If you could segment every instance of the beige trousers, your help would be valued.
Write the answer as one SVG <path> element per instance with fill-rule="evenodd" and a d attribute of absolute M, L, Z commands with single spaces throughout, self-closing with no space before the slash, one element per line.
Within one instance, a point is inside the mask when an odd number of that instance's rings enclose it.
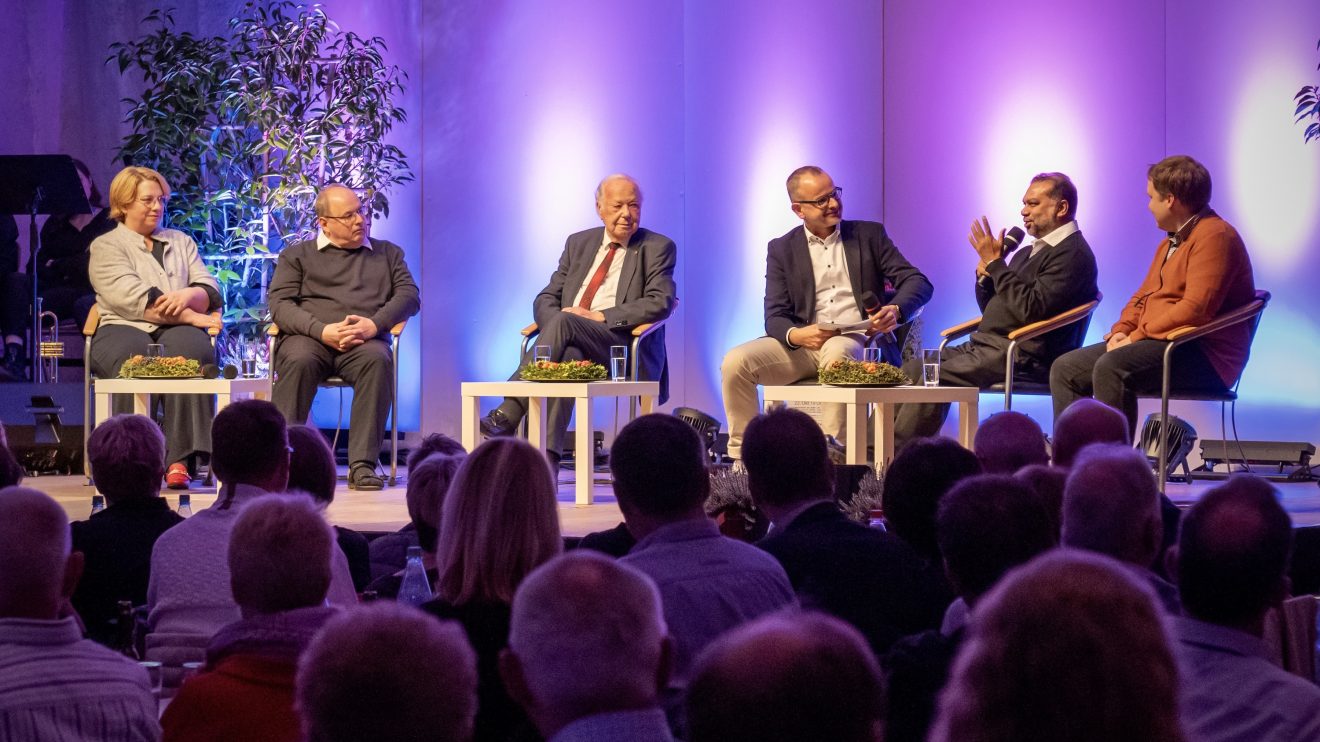
<path fill-rule="evenodd" d="M 729 428 L 728 456 L 740 460 L 743 434 L 747 425 L 760 411 L 757 385 L 785 385 L 815 377 L 820 366 L 841 359 L 862 357 L 862 335 L 851 334 L 832 337 L 818 350 L 803 348 L 791 350 L 779 341 L 769 337 L 762 337 L 737 346 L 726 353 L 721 366 L 722 394 Z M 842 440 L 846 417 L 845 407 L 841 404 L 824 404 L 822 408 L 823 432 Z"/>

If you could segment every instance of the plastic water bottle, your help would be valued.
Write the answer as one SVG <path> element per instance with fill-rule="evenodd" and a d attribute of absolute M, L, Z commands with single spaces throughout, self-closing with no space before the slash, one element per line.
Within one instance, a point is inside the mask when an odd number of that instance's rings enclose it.
<path fill-rule="evenodd" d="M 178 497 L 178 502 L 177 513 L 184 518 L 192 517 L 192 512 L 190 498 L 190 494 L 180 494 Z"/>
<path fill-rule="evenodd" d="M 406 565 L 397 598 L 399 602 L 411 605 L 420 605 L 432 599 L 432 590 L 422 560 L 422 552 L 420 546 L 411 546 L 407 548 Z"/>

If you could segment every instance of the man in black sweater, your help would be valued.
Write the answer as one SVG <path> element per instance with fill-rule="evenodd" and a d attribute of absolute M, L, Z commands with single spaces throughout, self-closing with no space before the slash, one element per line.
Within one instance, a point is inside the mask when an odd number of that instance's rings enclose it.
<path fill-rule="evenodd" d="M 419 311 L 418 290 L 406 264 L 403 251 L 396 244 L 367 237 L 366 209 L 352 190 L 337 184 L 324 187 L 314 203 L 320 229 L 316 239 L 293 244 L 282 251 L 268 292 L 273 318 L 280 329 L 276 355 L 273 401 L 291 424 L 305 424 L 319 383 L 331 375 L 340 376 L 354 388 L 349 437 L 350 489 L 381 489 L 384 483 L 375 470 L 393 390 L 392 357 L 387 338 L 391 327 Z"/>
<path fill-rule="evenodd" d="M 1096 259 L 1076 223 L 1077 189 L 1064 173 L 1052 172 L 1034 176 L 1022 200 L 1023 227 L 1036 240 L 1009 260 L 1002 229 L 996 236 L 985 217 L 973 222 L 968 239 L 978 256 L 975 293 L 983 318 L 966 343 L 946 348 L 940 359 L 940 385 L 986 387 L 1003 381 L 1010 332 L 1095 299 L 1098 295 Z M 1081 346 L 1088 323 L 1079 322 L 1020 344 L 1015 364 L 1015 377 L 1046 383 L 1051 363 L 1061 354 Z M 895 416 L 895 451 L 912 438 L 937 435 L 947 416 L 949 404 L 898 404 Z M 922 378 L 922 358 L 914 358 L 903 366 L 909 378 Z"/>

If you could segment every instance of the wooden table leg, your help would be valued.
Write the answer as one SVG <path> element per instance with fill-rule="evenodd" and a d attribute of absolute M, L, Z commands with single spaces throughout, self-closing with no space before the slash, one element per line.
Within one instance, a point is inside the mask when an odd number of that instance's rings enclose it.
<path fill-rule="evenodd" d="M 475 396 L 463 395 L 460 402 L 461 414 L 461 441 L 464 449 L 470 452 L 474 450 L 477 444 L 479 436 L 479 428 L 478 415 L 480 398 Z"/>
<path fill-rule="evenodd" d="M 528 397 L 527 420 L 528 441 L 539 450 L 545 452 L 547 443 L 546 421 L 547 398 L 543 397 Z"/>
<path fill-rule="evenodd" d="M 95 414 L 93 424 L 93 429 L 111 416 L 111 394 L 94 391 L 95 405 Z"/>
<path fill-rule="evenodd" d="M 875 470 L 877 475 L 881 474 L 892 460 L 894 455 L 894 433 L 893 416 L 894 406 L 886 403 L 875 403 L 874 408 L 874 421 L 875 425 L 874 442 Z"/>
<path fill-rule="evenodd" d="M 575 400 L 575 504 L 580 506 L 591 505 L 593 501 L 594 459 L 593 430 L 591 418 L 592 399 L 578 396 Z"/>
<path fill-rule="evenodd" d="M 967 449 L 972 449 L 974 440 L 978 425 L 979 409 L 979 394 L 971 397 L 971 401 L 959 403 L 959 420 L 960 442 Z"/>
<path fill-rule="evenodd" d="M 643 395 L 641 398 L 641 414 L 645 415 L 650 414 L 654 411 L 655 397 Z"/>
<path fill-rule="evenodd" d="M 846 403 L 845 452 L 846 463 L 850 465 L 865 463 L 866 459 L 866 428 L 865 405 L 860 405 L 856 403 Z"/>
<path fill-rule="evenodd" d="M 231 393 L 221 392 L 216 394 L 216 405 L 215 409 L 217 414 L 231 403 L 233 395 Z"/>
<path fill-rule="evenodd" d="M 132 395 L 133 397 L 133 405 L 134 413 L 145 416 L 149 414 L 150 395 L 145 393 L 136 393 Z"/>

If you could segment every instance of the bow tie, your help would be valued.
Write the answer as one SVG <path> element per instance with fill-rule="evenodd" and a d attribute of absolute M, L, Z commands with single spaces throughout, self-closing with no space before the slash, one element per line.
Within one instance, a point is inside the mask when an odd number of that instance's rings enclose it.
<path fill-rule="evenodd" d="M 1171 248 L 1175 248 L 1179 246 L 1182 240 L 1178 232 L 1166 232 L 1169 239 L 1169 245 Z"/>

